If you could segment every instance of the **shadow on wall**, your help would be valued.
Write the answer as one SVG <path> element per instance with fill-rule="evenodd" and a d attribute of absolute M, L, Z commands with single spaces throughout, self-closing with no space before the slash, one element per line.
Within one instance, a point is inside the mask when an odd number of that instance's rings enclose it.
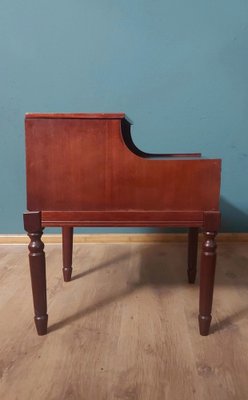
<path fill-rule="evenodd" d="M 220 207 L 222 215 L 221 231 L 224 232 L 248 232 L 248 203 L 247 206 L 247 213 L 244 212 L 239 209 L 226 200 L 224 197 L 221 197 Z"/>

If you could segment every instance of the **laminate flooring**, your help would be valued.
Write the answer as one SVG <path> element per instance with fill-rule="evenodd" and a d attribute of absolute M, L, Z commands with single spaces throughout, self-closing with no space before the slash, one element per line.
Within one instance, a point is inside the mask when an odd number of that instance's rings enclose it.
<path fill-rule="evenodd" d="M 62 261 L 60 245 L 46 245 L 49 327 L 48 335 L 41 337 L 37 336 L 33 321 L 33 308 L 26 245 L 0 245 L 0 400 L 186 400 L 248 400 L 248 243 L 219 243 L 211 331 L 208 337 L 199 336 L 197 316 L 199 288 L 198 279 L 195 285 L 187 284 L 187 244 L 175 243 L 80 244 L 74 246 L 73 279 L 68 283 L 63 283 L 61 267 Z"/>

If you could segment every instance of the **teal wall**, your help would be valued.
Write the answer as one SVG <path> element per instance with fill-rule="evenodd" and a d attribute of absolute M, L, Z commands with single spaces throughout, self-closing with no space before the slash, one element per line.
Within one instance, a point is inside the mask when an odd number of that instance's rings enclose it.
<path fill-rule="evenodd" d="M 0 233 L 22 233 L 22 213 L 25 208 L 25 176 L 23 119 L 25 112 L 126 112 L 134 122 L 133 139 L 141 149 L 151 152 L 186 152 L 201 151 L 207 156 L 223 158 L 222 198 L 223 222 L 223 231 L 248 231 L 248 50 L 248 0 L 92 0 L 88 1 L 72 0 L 32 0 L 20 1 L 0 0 L 0 180 L 1 184 L 0 209 Z"/>

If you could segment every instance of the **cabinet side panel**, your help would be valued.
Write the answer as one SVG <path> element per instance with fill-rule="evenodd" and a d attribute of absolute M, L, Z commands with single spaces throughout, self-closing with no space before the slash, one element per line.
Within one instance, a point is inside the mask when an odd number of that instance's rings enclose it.
<path fill-rule="evenodd" d="M 26 158 L 27 180 L 27 206 L 28 210 L 46 210 L 95 209 L 104 209 L 106 206 L 107 195 L 105 183 L 105 174 L 106 135 L 110 133 L 106 128 L 108 122 L 104 120 L 78 120 L 56 119 L 31 119 L 26 121 Z"/>
<path fill-rule="evenodd" d="M 221 166 L 220 160 L 196 159 L 151 159 L 140 157 L 127 148 L 123 139 L 120 120 L 102 119 L 33 119 L 26 119 L 27 184 L 27 190 L 28 210 L 67 211 L 115 211 L 119 210 L 158 211 L 206 211 L 219 209 L 220 173 Z"/>

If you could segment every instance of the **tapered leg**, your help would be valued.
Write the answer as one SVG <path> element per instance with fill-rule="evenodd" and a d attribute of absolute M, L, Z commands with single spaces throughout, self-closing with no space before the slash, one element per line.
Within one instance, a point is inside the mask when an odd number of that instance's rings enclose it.
<path fill-rule="evenodd" d="M 191 283 L 195 283 L 196 274 L 197 270 L 197 259 L 198 239 L 198 228 L 193 227 L 195 228 L 189 228 L 188 237 L 188 267 L 187 271 L 188 277 L 188 282 Z"/>
<path fill-rule="evenodd" d="M 40 212 L 33 212 L 31 213 L 24 214 L 24 225 L 30 239 L 29 250 L 29 259 L 31 280 L 33 296 L 34 312 L 35 314 L 34 319 L 38 335 L 45 335 L 47 332 L 47 324 L 48 320 L 47 309 L 46 284 L 46 271 L 45 260 L 44 245 L 41 238 L 43 232 L 40 221 Z"/>
<path fill-rule="evenodd" d="M 204 232 L 204 241 L 202 247 L 201 259 L 200 276 L 200 293 L 199 316 L 199 324 L 200 334 L 204 336 L 208 335 L 211 321 L 211 314 L 213 295 L 214 282 L 216 261 L 216 248 L 217 248 L 215 240 L 216 232 Z"/>
<path fill-rule="evenodd" d="M 71 280 L 72 268 L 72 262 L 73 242 L 73 227 L 62 227 L 62 235 L 63 255 L 63 273 L 64 281 L 67 282 Z"/>

